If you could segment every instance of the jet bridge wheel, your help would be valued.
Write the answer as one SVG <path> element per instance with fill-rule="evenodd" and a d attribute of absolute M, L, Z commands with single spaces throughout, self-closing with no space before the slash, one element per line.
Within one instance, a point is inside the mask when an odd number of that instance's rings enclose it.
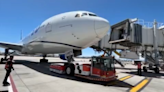
<path fill-rule="evenodd" d="M 155 73 L 159 74 L 159 68 L 157 67 L 154 68 Z"/>
<path fill-rule="evenodd" d="M 147 67 L 145 66 L 143 66 L 143 71 L 146 72 L 147 72 Z"/>
<path fill-rule="evenodd" d="M 68 75 L 72 75 L 73 77 L 74 73 L 74 65 L 73 64 L 69 64 L 67 65 L 66 66 L 65 73 Z"/>

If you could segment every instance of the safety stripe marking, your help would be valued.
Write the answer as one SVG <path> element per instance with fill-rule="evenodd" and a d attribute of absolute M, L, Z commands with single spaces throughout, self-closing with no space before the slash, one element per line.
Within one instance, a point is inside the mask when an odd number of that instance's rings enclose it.
<path fill-rule="evenodd" d="M 8 86 L 8 88 L 9 92 L 18 92 L 15 85 L 11 75 L 10 75 L 8 79 L 8 80 L 10 84 L 10 86 Z"/>
<path fill-rule="evenodd" d="M 123 81 L 132 77 L 132 75 L 127 75 L 129 76 L 126 76 L 122 78 L 118 79 L 121 81 Z"/>
<path fill-rule="evenodd" d="M 152 79 L 148 78 L 146 78 L 144 79 L 135 86 L 131 88 L 129 92 L 137 92 L 144 88 L 150 81 Z"/>
<path fill-rule="evenodd" d="M 106 86 L 111 85 L 113 85 L 119 82 L 120 81 L 123 81 L 128 79 L 134 76 L 131 75 L 128 75 L 124 77 L 118 79 L 119 81 L 115 81 L 107 84 Z"/>
<path fill-rule="evenodd" d="M 7 79 L 7 80 L 10 84 L 8 87 L 8 92 L 13 92 L 13 87 L 12 89 L 10 78 Z"/>

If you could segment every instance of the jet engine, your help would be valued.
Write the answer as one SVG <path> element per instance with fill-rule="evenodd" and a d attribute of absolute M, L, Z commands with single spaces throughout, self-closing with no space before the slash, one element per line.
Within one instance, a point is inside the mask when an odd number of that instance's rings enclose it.
<path fill-rule="evenodd" d="M 67 58 L 69 55 L 73 55 L 73 57 L 78 57 L 76 56 L 82 55 L 82 51 L 80 50 L 73 50 L 73 52 L 69 51 L 65 52 L 67 53 L 61 54 L 59 55 L 60 59 L 65 60 L 67 60 Z M 71 53 L 70 54 L 70 52 L 71 52 Z"/>
<path fill-rule="evenodd" d="M 65 54 L 61 54 L 59 55 L 60 59 L 64 60 L 68 60 L 67 59 Z"/>

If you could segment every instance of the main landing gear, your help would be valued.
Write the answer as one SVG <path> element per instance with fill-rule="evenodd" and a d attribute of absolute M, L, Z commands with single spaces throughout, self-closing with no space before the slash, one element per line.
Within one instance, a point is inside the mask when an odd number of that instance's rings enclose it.
<path fill-rule="evenodd" d="M 66 68 L 65 69 L 65 73 L 68 75 L 72 75 L 73 77 L 75 69 L 75 68 L 73 63 L 71 62 L 75 61 L 73 57 L 73 55 L 69 55 L 68 57 L 67 55 L 67 61 L 69 62 L 65 63 Z"/>
<path fill-rule="evenodd" d="M 48 55 L 43 55 L 43 59 L 40 59 L 40 63 L 48 63 L 48 59 L 46 59 L 46 56 Z"/>
<path fill-rule="evenodd" d="M 3 63 L 3 61 L 7 61 L 7 57 L 8 55 L 9 49 L 5 49 L 4 58 L 1 58 L 1 63 Z"/>

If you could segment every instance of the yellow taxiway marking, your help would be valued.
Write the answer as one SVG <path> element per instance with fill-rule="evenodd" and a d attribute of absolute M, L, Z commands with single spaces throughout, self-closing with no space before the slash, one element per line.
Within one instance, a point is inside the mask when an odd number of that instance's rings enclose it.
<path fill-rule="evenodd" d="M 123 81 L 132 77 L 132 75 L 128 75 L 128 76 L 123 77 L 117 80 Z M 119 82 L 120 81 L 114 81 L 116 82 L 108 83 L 107 86 L 109 85 L 113 85 Z"/>
<path fill-rule="evenodd" d="M 128 79 L 132 77 L 133 76 L 130 75 L 126 76 L 122 78 L 118 79 L 121 81 Z"/>
<path fill-rule="evenodd" d="M 139 84 L 132 88 L 131 88 L 130 92 L 136 92 L 142 88 L 148 83 L 150 79 L 146 79 L 148 78 L 145 79 L 139 83 Z"/>

